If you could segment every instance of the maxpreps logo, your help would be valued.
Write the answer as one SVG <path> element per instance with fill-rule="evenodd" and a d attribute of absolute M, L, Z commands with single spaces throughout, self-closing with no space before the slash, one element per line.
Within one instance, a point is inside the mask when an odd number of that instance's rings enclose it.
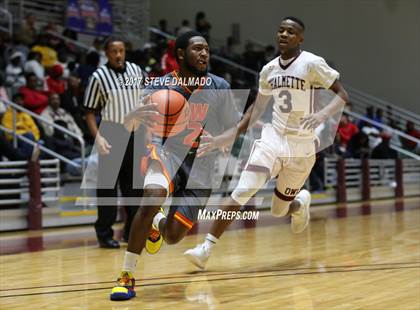
<path fill-rule="evenodd" d="M 259 216 L 259 211 L 223 211 L 225 210 L 208 211 L 205 209 L 200 209 L 198 215 L 198 220 L 202 221 L 221 220 L 258 220 Z"/>

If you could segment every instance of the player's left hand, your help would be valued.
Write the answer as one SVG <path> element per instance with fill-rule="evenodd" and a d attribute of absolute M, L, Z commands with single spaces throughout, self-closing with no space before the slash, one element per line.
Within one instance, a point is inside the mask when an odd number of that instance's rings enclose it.
<path fill-rule="evenodd" d="M 323 114 L 319 113 L 315 113 L 304 117 L 303 119 L 302 117 L 301 124 L 303 125 L 303 129 L 314 129 L 318 127 L 319 125 L 325 121 L 325 118 Z"/>

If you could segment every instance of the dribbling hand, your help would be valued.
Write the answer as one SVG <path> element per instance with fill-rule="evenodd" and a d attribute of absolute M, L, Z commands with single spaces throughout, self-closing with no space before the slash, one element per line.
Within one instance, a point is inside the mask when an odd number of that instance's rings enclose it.
<path fill-rule="evenodd" d="M 154 127 L 155 123 L 152 116 L 158 116 L 159 114 L 156 109 L 156 104 L 150 102 L 150 96 L 146 96 L 143 100 L 143 104 L 141 106 L 137 107 L 126 115 L 124 119 L 124 124 L 125 128 L 129 131 L 137 130 L 141 123 L 149 127 Z"/>

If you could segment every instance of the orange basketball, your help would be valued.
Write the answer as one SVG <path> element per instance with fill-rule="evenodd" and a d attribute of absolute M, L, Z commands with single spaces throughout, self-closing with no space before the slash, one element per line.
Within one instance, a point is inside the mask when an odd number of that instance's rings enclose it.
<path fill-rule="evenodd" d="M 190 113 L 188 102 L 183 95 L 176 91 L 167 89 L 156 91 L 151 95 L 150 102 L 157 104 L 157 110 L 160 114 L 154 118 L 156 125 L 151 128 L 153 134 L 163 137 L 172 137 L 184 131 L 189 121 Z"/>

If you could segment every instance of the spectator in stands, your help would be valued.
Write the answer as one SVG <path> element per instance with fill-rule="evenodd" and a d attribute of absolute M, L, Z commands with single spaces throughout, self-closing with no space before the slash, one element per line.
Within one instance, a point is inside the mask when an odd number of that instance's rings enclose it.
<path fill-rule="evenodd" d="M 39 38 L 39 41 L 32 47 L 32 51 L 38 52 L 42 54 L 42 65 L 43 65 L 45 69 L 47 69 L 51 67 L 57 63 L 57 51 L 53 49 L 53 48 L 49 46 L 49 39 L 50 35 L 46 34 L 41 34 Z"/>
<path fill-rule="evenodd" d="M 195 23 L 196 30 L 202 34 L 207 41 L 209 44 L 210 42 L 210 33 L 211 25 L 207 20 L 204 12 L 201 11 L 196 14 Z"/>
<path fill-rule="evenodd" d="M 40 132 L 33 119 L 30 115 L 25 112 L 20 111 L 16 110 L 16 134 L 21 135 L 33 141 L 38 141 L 40 138 Z M 10 106 L 4 115 L 2 119 L 2 125 L 10 130 L 14 130 L 13 121 L 13 110 Z M 18 147 L 23 154 L 28 157 L 32 154 L 33 146 L 20 140 L 18 140 Z M 12 97 L 13 102 L 21 106 L 25 105 L 24 104 L 24 98 L 22 94 L 18 93 Z M 14 139 L 12 135 L 8 134 L 7 137 L 10 140 Z"/>
<path fill-rule="evenodd" d="M 408 135 L 413 137 L 417 139 L 420 139 L 420 131 L 416 129 L 414 124 L 412 121 L 408 121 L 407 120 L 405 133 Z M 409 140 L 405 138 L 402 138 L 402 144 L 405 149 L 411 152 L 419 153 L 418 147 L 418 145 L 416 142 Z"/>
<path fill-rule="evenodd" d="M 380 131 L 375 127 L 371 124 L 367 122 L 364 122 L 364 124 L 361 129 L 369 138 L 369 145 L 370 149 L 373 149 L 374 148 L 381 142 Z"/>
<path fill-rule="evenodd" d="M 93 144 L 93 140 L 91 135 L 86 125 L 85 116 L 84 118 L 85 113 L 83 105 L 83 90 L 81 87 L 81 81 L 77 73 L 74 72 L 70 74 L 68 81 L 68 86 L 64 93 L 61 96 L 61 107 L 67 111 L 74 119 L 77 125 L 82 131 L 84 138 L 89 144 Z"/>
<path fill-rule="evenodd" d="M 25 160 L 28 158 L 20 149 L 16 148 L 14 148 L 12 142 L 7 138 L 3 132 L 0 132 L 0 162 L 4 158 L 15 161 L 16 160 Z"/>
<path fill-rule="evenodd" d="M 28 46 L 30 46 L 35 42 L 37 35 L 37 31 L 35 27 L 36 19 L 36 15 L 31 13 L 26 16 L 25 21 L 21 27 L 19 31 L 19 37 L 22 43 Z"/>
<path fill-rule="evenodd" d="M 401 143 L 400 136 L 398 135 L 394 132 L 392 132 L 392 135 L 390 140 L 390 144 L 393 145 L 400 147 L 401 147 Z M 398 125 L 396 121 L 393 119 L 389 119 L 389 123 L 388 124 L 391 128 L 396 130 L 401 131 L 401 129 Z"/>
<path fill-rule="evenodd" d="M 76 123 L 73 117 L 65 110 L 60 106 L 60 98 L 59 94 L 55 93 L 51 93 L 49 96 L 49 105 L 41 114 L 42 117 L 52 123 L 59 121 L 59 120 L 66 124 L 66 128 L 70 131 L 82 137 L 82 132 Z M 54 135 L 54 127 L 50 126 L 45 123 L 42 123 L 45 135 L 50 137 Z"/>
<path fill-rule="evenodd" d="M 25 76 L 27 81 L 26 86 L 21 87 L 19 91 L 24 97 L 24 107 L 30 110 L 35 113 L 41 114 L 44 109 L 48 106 L 48 99 L 47 94 L 43 91 L 37 89 L 37 76 L 33 73 L 29 73 Z"/>
<path fill-rule="evenodd" d="M 264 61 L 263 63 L 265 64 L 269 62 L 275 58 L 276 57 L 277 57 L 276 51 L 274 46 L 273 45 L 269 45 L 265 47 L 264 56 Z"/>
<path fill-rule="evenodd" d="M 384 131 L 381 133 L 382 141 L 382 142 L 375 147 L 372 152 L 371 158 L 376 159 L 396 159 L 399 157 L 398 156 L 397 152 L 390 147 L 390 141 L 392 134 L 392 133 L 388 131 Z"/>
<path fill-rule="evenodd" d="M 352 137 L 359 132 L 359 130 L 357 126 L 351 122 L 349 121 L 348 116 L 343 114 L 341 117 L 338 127 L 337 131 L 340 138 L 341 142 L 346 146 Z"/>
<path fill-rule="evenodd" d="M 86 59 L 85 63 L 80 64 L 78 68 L 77 69 L 77 73 L 81 79 L 82 85 L 85 88 L 87 85 L 88 81 L 90 77 L 97 68 L 99 64 L 100 60 L 100 56 L 97 52 L 93 51 L 91 51 L 86 55 Z"/>
<path fill-rule="evenodd" d="M 66 52 L 62 52 L 58 54 L 58 59 L 57 64 L 61 66 L 63 70 L 62 78 L 65 80 L 67 80 L 68 79 L 70 74 L 70 70 L 68 66 L 68 57 Z"/>
<path fill-rule="evenodd" d="M 12 89 L 12 93 L 14 93 L 21 87 L 26 83 L 24 72 L 22 64 L 22 56 L 23 56 L 21 52 L 14 52 L 10 57 L 10 63 L 7 65 L 6 70 L 6 85 Z"/>
<path fill-rule="evenodd" d="M 21 61 L 22 65 L 26 62 L 29 51 L 29 50 L 28 46 L 23 44 L 20 39 L 18 34 L 15 34 L 12 39 L 12 45 L 10 46 L 11 52 L 19 52 L 22 54 Z"/>
<path fill-rule="evenodd" d="M 43 66 L 42 65 L 42 54 L 38 52 L 31 51 L 28 55 L 27 61 L 24 65 L 24 70 L 26 74 L 29 73 L 34 73 L 38 79 L 39 81 L 43 83 L 45 76 L 45 70 Z"/>
<path fill-rule="evenodd" d="M 49 70 L 49 74 L 46 79 L 45 82 L 45 88 L 48 93 L 56 93 L 60 95 L 64 93 L 66 87 L 65 82 L 62 78 L 63 72 L 64 71 L 62 66 L 58 64 L 56 64 Z"/>
<path fill-rule="evenodd" d="M 178 35 L 176 36 L 180 36 L 185 33 L 193 30 L 190 26 L 190 24 L 188 20 L 184 19 L 182 22 L 181 26 L 178 30 L 176 34 Z"/>
<path fill-rule="evenodd" d="M 7 101 L 9 100 L 9 97 L 6 89 L 4 86 L 4 79 L 3 74 L 0 73 L 0 99 L 3 99 Z M 6 111 L 6 107 L 4 103 L 0 100 L 0 120 Z"/>
<path fill-rule="evenodd" d="M 171 39 L 168 43 L 167 51 L 165 53 L 162 57 L 161 59 L 161 63 L 162 75 L 164 75 L 173 71 L 179 69 L 179 67 L 175 57 L 174 49 L 175 45 L 175 41 Z"/>
<path fill-rule="evenodd" d="M 105 54 L 105 52 L 103 48 L 104 42 L 103 38 L 99 37 L 95 37 L 94 42 L 93 40 L 92 45 L 88 51 L 88 53 L 93 52 L 95 52 L 99 54 L 99 62 L 98 66 L 101 66 L 107 63 L 107 58 Z"/>
<path fill-rule="evenodd" d="M 372 120 L 374 119 L 374 110 L 372 106 L 370 106 L 366 108 L 366 112 L 364 116 L 369 119 Z M 365 124 L 368 122 L 361 120 L 360 120 L 358 125 L 360 130 L 361 129 L 365 126 Z"/>
<path fill-rule="evenodd" d="M 369 143 L 369 139 L 368 135 L 361 131 L 354 135 L 353 136 L 348 143 L 346 152 L 344 156 L 347 158 L 357 158 L 361 159 L 364 158 L 368 158 L 370 153 Z"/>
<path fill-rule="evenodd" d="M 309 178 L 309 180 L 311 192 L 324 190 L 324 160 L 325 156 L 324 152 L 320 152 L 316 154 L 316 161 L 313 168 L 312 169 Z"/>
<path fill-rule="evenodd" d="M 373 120 L 378 123 L 380 124 L 384 124 L 384 120 L 383 115 L 384 113 L 382 109 L 380 108 L 379 107 L 376 111 L 376 112 L 375 116 Z M 383 129 L 380 126 L 376 125 L 374 125 L 374 127 L 381 131 Z"/>

